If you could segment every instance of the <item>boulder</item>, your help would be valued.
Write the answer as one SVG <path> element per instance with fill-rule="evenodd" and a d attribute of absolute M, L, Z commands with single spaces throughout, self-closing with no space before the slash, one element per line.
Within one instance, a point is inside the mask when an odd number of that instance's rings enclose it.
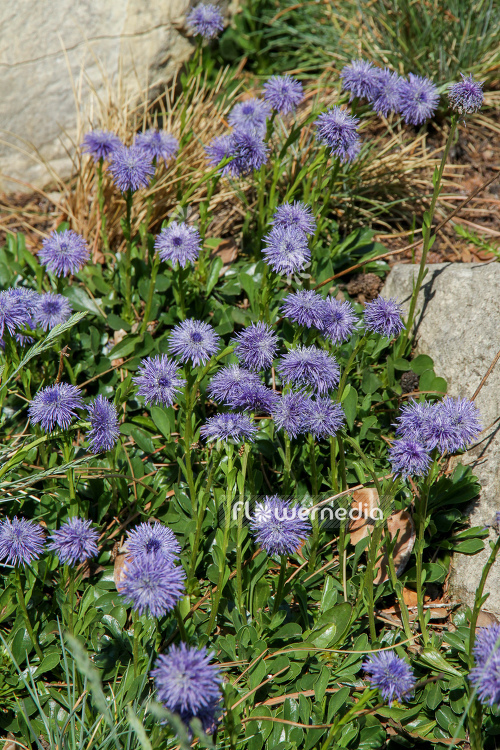
<path fill-rule="evenodd" d="M 189 0 L 107 0 L 103 2 L 96 0 L 53 0 L 49 3 L 32 0 L 0 3 L 0 190 L 19 190 L 20 184 L 7 179 L 13 177 L 40 187 L 51 181 L 51 169 L 60 176 L 67 176 L 73 169 L 66 148 L 73 152 L 79 117 L 85 119 L 100 109 L 99 100 L 108 101 L 110 97 L 121 104 L 130 103 L 168 81 L 193 50 L 193 44 L 188 38 L 184 20 L 190 5 Z M 50 162 L 49 170 L 43 162 Z"/>
<path fill-rule="evenodd" d="M 500 349 L 500 263 L 444 263 L 427 266 L 428 272 L 418 299 L 415 327 L 417 353 L 429 355 L 433 359 L 435 372 L 447 380 L 449 395 L 471 398 Z M 476 403 L 481 413 L 484 430 L 475 446 L 460 458 L 463 463 L 471 466 L 482 487 L 480 496 L 469 508 L 471 526 L 492 526 L 495 514 L 500 508 L 500 361 L 492 371 L 476 399 Z M 471 556 L 458 554 L 454 556 L 451 580 L 453 596 L 472 606 L 479 579 L 491 548 L 486 543 L 486 549 L 477 555 Z M 418 265 L 401 264 L 395 266 L 389 275 L 381 293 L 385 297 L 394 297 L 401 301 L 406 313 L 418 271 Z M 500 615 L 500 560 L 497 560 L 488 577 L 486 589 L 490 594 L 484 608 Z M 490 538 L 496 538 L 496 532 L 490 527 Z"/>

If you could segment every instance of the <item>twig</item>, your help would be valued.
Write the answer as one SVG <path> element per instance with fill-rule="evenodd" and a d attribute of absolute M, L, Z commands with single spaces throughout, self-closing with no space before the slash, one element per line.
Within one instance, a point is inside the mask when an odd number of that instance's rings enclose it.
<path fill-rule="evenodd" d="M 479 394 L 483 386 L 500 358 L 500 350 L 499 350 L 480 383 L 473 395 L 470 401 L 474 401 Z"/>

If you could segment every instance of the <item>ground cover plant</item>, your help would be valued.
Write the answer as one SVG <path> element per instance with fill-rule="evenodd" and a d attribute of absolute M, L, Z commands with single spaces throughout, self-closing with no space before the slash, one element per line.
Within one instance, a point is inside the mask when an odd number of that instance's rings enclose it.
<path fill-rule="evenodd" d="M 430 79 L 384 72 L 361 60 L 342 70 L 343 96 L 326 104 L 319 96 L 303 108 L 304 84 L 290 75 L 270 77 L 256 96 L 210 96 L 228 122 L 196 116 L 203 42 L 221 31 L 218 9 L 201 5 L 189 17 L 198 38 L 197 54 L 181 80 L 185 95 L 173 109 L 168 129 L 162 116 L 138 133 L 89 129 L 78 152 L 82 162 L 66 206 L 92 192 L 86 233 L 73 219 L 75 211 L 42 241 L 35 256 L 25 248 L 22 235 L 11 235 L 0 253 L 0 291 L 2 439 L 0 549 L 4 587 L 0 596 L 2 729 L 24 748 L 172 748 L 201 747 L 296 748 L 495 747 L 498 726 L 500 627 L 475 628 L 500 540 L 493 544 L 474 607 L 456 612 L 453 622 L 436 629 L 426 595 L 446 582 L 452 552 L 471 555 L 483 548 L 487 530 L 467 527 L 463 509 L 480 490 L 470 471 L 459 464 L 450 471 L 448 458 L 473 444 L 484 425 L 472 400 L 450 398 L 429 357 L 411 357 L 411 331 L 445 165 L 458 122 L 482 106 L 482 84 L 460 75 L 443 98 Z M 377 297 L 363 305 L 339 290 L 334 277 L 355 263 L 381 275 L 385 267 L 371 229 L 362 225 L 363 181 L 375 159 L 363 125 L 366 120 L 392 111 L 412 138 L 446 104 L 450 118 L 448 142 L 433 176 L 434 189 L 422 226 L 422 264 L 407 319 L 397 300 Z M 227 196 L 239 200 L 238 251 L 227 263 Z"/>

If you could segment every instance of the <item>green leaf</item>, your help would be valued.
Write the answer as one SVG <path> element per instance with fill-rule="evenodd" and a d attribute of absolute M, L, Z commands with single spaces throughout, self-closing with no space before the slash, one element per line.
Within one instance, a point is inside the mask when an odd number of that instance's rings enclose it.
<path fill-rule="evenodd" d="M 425 696 L 426 705 L 430 710 L 435 711 L 442 701 L 443 696 L 438 682 L 431 684 L 426 687 Z"/>
<path fill-rule="evenodd" d="M 206 286 L 206 295 L 208 296 L 216 284 L 219 278 L 219 274 L 224 264 L 222 259 L 218 255 L 213 261 L 207 281 Z"/>
<path fill-rule="evenodd" d="M 70 300 L 75 310 L 86 311 L 91 313 L 99 317 L 105 317 L 103 312 L 93 299 L 89 296 L 81 286 L 66 286 L 63 292 L 63 296 Z"/>
<path fill-rule="evenodd" d="M 415 374 L 420 375 L 426 370 L 432 370 L 434 366 L 434 362 L 430 356 L 421 354 L 411 361 L 410 365 L 411 369 Z"/>
<path fill-rule="evenodd" d="M 114 346 L 108 356 L 110 360 L 124 358 L 133 353 L 136 348 L 141 342 L 141 335 L 135 335 L 133 336 L 127 336 L 115 346 Z"/>
<path fill-rule="evenodd" d="M 347 423 L 350 430 L 353 430 L 354 422 L 356 417 L 358 396 L 356 389 L 354 387 L 350 386 L 348 393 L 342 399 L 342 405 L 346 418 Z"/>
<path fill-rule="evenodd" d="M 37 678 L 43 674 L 50 671 L 60 664 L 61 660 L 60 654 L 57 652 L 52 652 L 47 655 L 43 660 L 40 666 L 36 670 L 33 676 Z"/>
<path fill-rule="evenodd" d="M 170 421 L 166 413 L 165 409 L 154 405 L 151 409 L 151 415 L 154 422 L 159 431 L 163 434 L 165 438 L 169 439 L 170 437 L 171 428 Z"/>
<path fill-rule="evenodd" d="M 422 651 L 416 661 L 422 662 L 432 669 L 435 673 L 443 672 L 448 675 L 461 677 L 462 673 L 454 667 L 434 648 L 427 648 Z"/>

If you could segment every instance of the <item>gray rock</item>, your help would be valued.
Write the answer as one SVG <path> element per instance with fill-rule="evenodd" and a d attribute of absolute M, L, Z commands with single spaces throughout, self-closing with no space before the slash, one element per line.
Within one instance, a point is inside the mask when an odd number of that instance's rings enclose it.
<path fill-rule="evenodd" d="M 450 263 L 430 265 L 419 297 L 415 324 L 417 353 L 426 354 L 433 358 L 435 373 L 447 379 L 449 395 L 471 398 L 500 348 L 500 264 L 470 264 Z M 496 511 L 500 510 L 500 361 L 493 370 L 477 398 L 476 403 L 481 413 L 484 430 L 475 446 L 460 459 L 463 463 L 471 466 L 482 487 L 481 495 L 469 508 L 471 526 L 491 526 Z M 473 556 L 455 554 L 451 582 L 454 596 L 470 605 L 474 602 L 475 591 L 490 550 L 488 543 L 485 551 Z M 401 301 L 407 313 L 414 281 L 418 272 L 418 265 L 401 264 L 393 268 L 381 293 L 385 297 L 394 297 Z M 486 587 L 490 594 L 484 608 L 500 615 L 500 559 L 490 572 Z M 492 529 L 490 538 L 497 538 Z"/>
<path fill-rule="evenodd" d="M 107 100 L 110 89 L 115 100 L 134 103 L 138 96 L 167 82 L 191 53 L 193 46 L 186 36 L 185 16 L 190 4 L 189 0 L 105 0 L 51 0 L 20 0 L 0 3 L 0 174 L 0 189 L 16 190 L 21 187 L 7 177 L 42 186 L 52 180 L 51 168 L 61 177 L 71 173 L 71 160 L 65 150 L 73 151 L 78 119 L 100 110 L 99 100 Z M 50 170 L 43 164 L 50 161 Z"/>

